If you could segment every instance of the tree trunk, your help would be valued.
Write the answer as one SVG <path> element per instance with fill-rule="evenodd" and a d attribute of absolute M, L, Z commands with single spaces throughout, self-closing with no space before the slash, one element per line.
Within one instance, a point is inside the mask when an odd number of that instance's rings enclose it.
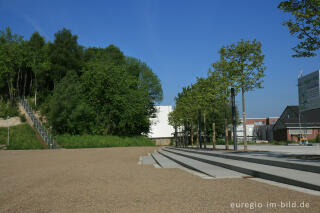
<path fill-rule="evenodd" d="M 17 96 L 20 96 L 19 84 L 20 82 L 20 67 L 18 70 L 17 82 L 16 82 Z"/>
<path fill-rule="evenodd" d="M 207 142 L 206 131 L 206 120 L 205 111 L 204 114 L 204 148 L 206 149 Z"/>
<path fill-rule="evenodd" d="M 212 125 L 212 132 L 213 130 L 212 135 L 213 149 L 216 150 L 216 135 L 215 126 L 215 122 L 213 122 Z"/>
<path fill-rule="evenodd" d="M 193 145 L 193 140 L 194 134 L 193 136 L 193 131 L 192 122 L 190 128 L 191 126 L 191 134 L 190 132 L 191 138 L 191 144 L 193 148 L 194 143 Z"/>
<path fill-rule="evenodd" d="M 9 96 L 11 107 L 13 106 L 14 95 L 13 92 L 12 82 L 9 82 L 9 80 L 7 80 Z"/>
<path fill-rule="evenodd" d="M 226 101 L 224 102 L 225 108 L 224 114 L 225 118 L 225 142 L 226 150 L 230 149 L 229 148 L 228 133 L 228 126 L 227 111 L 227 105 Z"/>
<path fill-rule="evenodd" d="M 228 136 L 229 138 L 228 133 L 228 120 L 229 119 L 225 118 L 225 139 L 226 149 L 227 151 L 229 149 Z"/>
<path fill-rule="evenodd" d="M 37 86 L 39 86 L 37 85 L 37 77 L 35 73 L 35 100 L 34 99 L 35 107 L 37 106 Z M 31 81 L 32 82 L 32 81 Z M 31 88 L 30 88 L 31 89 Z M 31 91 L 31 90 L 30 91 Z"/>
<path fill-rule="evenodd" d="M 246 119 L 245 106 L 245 102 L 244 89 L 242 86 L 242 103 L 243 119 L 243 139 L 244 147 L 244 151 L 247 151 L 247 137 L 246 133 L 247 135 L 246 130 Z"/>
<path fill-rule="evenodd" d="M 199 132 L 200 132 L 198 127 L 197 136 L 196 134 L 197 142 L 197 147 L 200 148 L 200 141 Z"/>
<path fill-rule="evenodd" d="M 27 71 L 25 71 L 24 82 L 23 95 L 24 98 L 25 96 L 26 82 L 27 75 Z"/>

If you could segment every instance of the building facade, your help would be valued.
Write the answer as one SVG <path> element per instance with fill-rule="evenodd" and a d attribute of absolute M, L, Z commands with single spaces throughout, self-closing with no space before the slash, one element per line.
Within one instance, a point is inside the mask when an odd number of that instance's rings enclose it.
<path fill-rule="evenodd" d="M 247 140 L 250 141 L 269 141 L 273 140 L 273 133 L 272 129 L 274 124 L 276 123 L 279 118 L 280 117 L 269 117 L 265 118 L 247 118 L 246 121 L 246 128 Z M 237 138 L 239 141 L 243 141 L 243 128 L 242 121 L 241 119 L 241 124 L 237 125 Z"/>
<path fill-rule="evenodd" d="M 174 133 L 174 129 L 170 124 L 169 126 L 168 117 L 169 113 L 173 110 L 172 106 L 156 106 L 156 114 L 155 118 L 150 118 L 151 124 L 151 129 L 149 134 L 147 136 L 157 143 L 155 144 L 157 145 L 169 145 Z"/>
<path fill-rule="evenodd" d="M 299 76 L 298 81 L 298 89 L 299 103 L 300 111 L 305 111 L 320 108 L 320 86 L 319 88 L 320 80 L 320 70 L 313 72 L 304 76 Z"/>
<path fill-rule="evenodd" d="M 300 111 L 298 106 L 287 106 L 283 113 L 281 114 L 280 118 L 276 123 L 274 127 L 273 126 L 274 139 L 278 141 L 294 141 L 298 142 L 301 135 L 305 135 L 308 140 L 314 139 L 320 136 L 320 108 L 304 111 Z"/>

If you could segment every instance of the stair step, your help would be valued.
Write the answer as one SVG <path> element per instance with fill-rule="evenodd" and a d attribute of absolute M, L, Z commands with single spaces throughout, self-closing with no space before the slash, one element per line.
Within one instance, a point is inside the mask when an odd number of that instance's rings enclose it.
<path fill-rule="evenodd" d="M 156 152 L 155 152 L 151 154 L 155 161 L 163 168 L 181 168 L 181 166 L 175 162 L 160 154 Z"/>
<path fill-rule="evenodd" d="M 309 172 L 318 173 L 320 174 L 320 161 L 311 161 L 303 160 L 291 159 L 287 156 L 280 153 L 259 152 L 245 153 L 222 153 L 217 151 L 209 150 L 211 151 L 205 150 L 185 149 L 170 147 L 167 148 L 173 150 L 178 150 L 186 152 L 200 154 L 210 156 L 223 158 L 228 159 L 244 161 L 248 162 L 261 164 L 280 167 L 297 170 Z"/>
<path fill-rule="evenodd" d="M 141 164 L 144 165 L 151 164 L 151 165 L 156 163 L 152 156 L 150 155 L 146 155 L 148 156 L 142 156 L 141 159 Z"/>
<path fill-rule="evenodd" d="M 185 157 L 174 154 L 164 150 L 158 150 L 159 153 L 181 164 L 185 167 L 195 170 L 213 177 L 216 178 L 241 178 L 247 176 L 247 175 L 227 169 L 210 164 L 195 160 Z"/>
<path fill-rule="evenodd" d="M 246 174 L 250 176 L 257 177 L 278 182 L 298 186 L 314 190 L 320 191 L 320 175 L 316 173 L 308 172 L 297 170 L 273 166 L 235 160 L 218 157 L 210 156 L 196 153 L 192 153 L 184 151 L 171 149 L 164 149 L 165 151 L 173 154 L 178 155 L 195 160 L 214 165 Z"/>

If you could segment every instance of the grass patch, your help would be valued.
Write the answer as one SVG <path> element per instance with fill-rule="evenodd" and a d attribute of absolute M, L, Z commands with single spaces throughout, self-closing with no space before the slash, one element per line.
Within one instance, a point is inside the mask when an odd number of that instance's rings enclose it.
<path fill-rule="evenodd" d="M 64 148 L 91 148 L 114 147 L 119 147 L 140 146 L 155 146 L 155 143 L 146 137 L 142 136 L 127 137 L 111 136 L 88 135 L 73 135 L 65 134 L 63 135 L 56 136 L 56 138 L 57 142 Z"/>
<path fill-rule="evenodd" d="M 21 124 L 21 125 L 10 127 L 10 145 L 6 148 L 9 149 L 13 150 L 34 149 L 41 149 L 43 148 L 41 143 L 38 139 L 33 129 L 27 124 Z M 6 128 L 0 128 L 0 144 L 7 144 L 8 128 L 4 127 Z"/>

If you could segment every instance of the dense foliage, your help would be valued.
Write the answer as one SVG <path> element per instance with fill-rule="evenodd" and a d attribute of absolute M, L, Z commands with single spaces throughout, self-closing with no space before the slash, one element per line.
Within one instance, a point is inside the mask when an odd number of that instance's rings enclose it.
<path fill-rule="evenodd" d="M 290 19 L 282 23 L 289 28 L 290 34 L 296 36 L 300 41 L 300 43 L 292 49 L 297 53 L 292 56 L 297 57 L 306 57 L 317 56 L 316 52 L 320 49 L 320 0 L 289 0 L 281 2 L 277 7 L 284 12 L 288 13 L 292 15 L 294 19 Z"/>
<path fill-rule="evenodd" d="M 114 147 L 118 147 L 139 146 L 155 146 L 154 142 L 148 138 L 143 136 L 122 137 L 116 136 L 109 136 L 87 135 L 75 135 L 63 134 L 65 135 L 61 135 L 57 136 L 57 140 L 59 141 L 59 145 L 60 145 L 64 148 L 91 148 Z"/>
<path fill-rule="evenodd" d="M 0 102 L 9 102 L 13 106 L 18 97 L 33 97 L 33 105 L 42 111 L 54 133 L 113 135 L 138 135 L 149 132 L 150 123 L 149 119 L 154 113 L 154 105 L 162 100 L 162 90 L 160 80 L 146 64 L 137 59 L 125 56 L 118 47 L 111 45 L 105 48 L 98 48 L 94 47 L 84 48 L 77 43 L 77 36 L 72 34 L 70 30 L 63 29 L 55 33 L 55 38 L 53 42 L 47 42 L 37 31 L 27 41 L 21 36 L 13 34 L 8 27 L 5 31 L 0 31 Z"/>

